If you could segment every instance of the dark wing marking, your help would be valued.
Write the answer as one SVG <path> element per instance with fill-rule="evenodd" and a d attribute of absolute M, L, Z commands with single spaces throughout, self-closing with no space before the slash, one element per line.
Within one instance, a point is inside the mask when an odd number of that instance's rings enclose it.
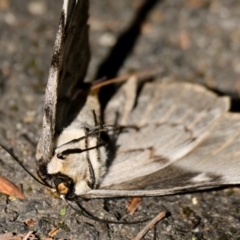
<path fill-rule="evenodd" d="M 68 119 L 68 110 L 74 97 L 77 95 L 77 86 L 84 85 L 83 82 L 87 69 L 90 57 L 90 53 L 88 39 L 88 27 L 87 23 L 88 15 L 88 0 L 64 0 L 63 7 L 58 30 L 55 41 L 48 81 L 46 89 L 43 116 L 43 125 L 42 134 L 37 149 L 37 159 L 43 159 L 45 162 L 49 161 L 52 156 L 54 145 L 54 140 L 55 134 L 61 131 L 67 124 L 70 119 Z"/>

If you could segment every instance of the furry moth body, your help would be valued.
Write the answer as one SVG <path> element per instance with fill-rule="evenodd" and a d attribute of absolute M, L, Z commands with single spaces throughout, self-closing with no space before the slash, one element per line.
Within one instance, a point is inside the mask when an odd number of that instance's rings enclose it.
<path fill-rule="evenodd" d="M 92 131 L 96 127 L 92 110 L 93 108 L 96 114 L 99 110 L 97 97 L 91 95 L 87 98 L 87 102 L 74 121 L 69 126 L 64 129 L 60 135 L 56 138 L 55 145 L 56 146 L 53 157 L 47 165 L 47 174 L 57 176 L 57 174 L 64 175 L 72 179 L 74 184 L 73 192 L 68 194 L 82 195 L 91 189 L 98 187 L 106 171 L 106 164 L 107 156 L 105 146 L 99 146 L 99 136 L 95 134 L 88 136 L 88 133 Z M 65 193 L 64 188 L 63 191 Z"/>

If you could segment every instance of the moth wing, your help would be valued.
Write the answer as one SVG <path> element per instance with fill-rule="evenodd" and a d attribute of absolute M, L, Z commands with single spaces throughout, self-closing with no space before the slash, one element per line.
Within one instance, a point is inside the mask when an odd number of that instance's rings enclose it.
<path fill-rule="evenodd" d="M 183 179 L 182 183 L 178 182 L 173 185 L 178 186 L 181 184 L 188 186 L 193 186 L 198 185 L 204 187 L 236 184 L 240 183 L 240 143 L 240 114 L 225 113 L 221 118 L 207 139 L 203 142 L 192 152 L 175 163 L 166 170 L 166 172 L 170 173 L 174 171 L 179 174 L 174 175 L 175 181 L 178 179 Z M 166 180 L 166 176 L 162 178 Z"/>
<path fill-rule="evenodd" d="M 91 193 L 95 191 L 102 196 L 100 192 L 104 195 L 104 191 L 107 191 L 106 195 L 111 194 L 116 194 L 121 196 L 127 192 L 132 196 L 146 194 L 144 189 L 148 189 L 147 193 L 151 195 L 160 195 L 189 190 L 190 188 L 199 189 L 222 185 L 223 182 L 213 180 L 218 178 L 210 178 L 208 173 L 211 169 L 211 161 L 212 157 L 202 163 L 202 168 L 198 170 L 196 166 L 202 158 L 201 153 L 201 146 L 206 147 L 205 153 L 211 150 L 218 151 L 218 145 L 214 144 L 214 141 L 223 141 L 228 133 L 232 128 L 228 125 L 222 123 L 232 119 L 238 123 L 238 115 L 234 116 L 230 113 L 226 113 L 229 107 L 229 99 L 226 97 L 219 97 L 212 92 L 199 85 L 187 83 L 146 83 L 141 91 L 132 111 L 129 111 L 125 105 L 131 102 L 128 98 L 129 94 L 124 94 L 124 88 L 117 93 L 117 97 L 111 100 L 106 110 L 106 122 L 120 122 L 124 119 L 126 126 L 138 126 L 139 130 L 129 128 L 122 132 L 118 137 L 116 141 L 116 149 L 115 157 L 111 163 L 108 172 L 103 180 L 99 190 L 92 190 Z M 230 153 L 234 154 L 235 143 L 228 146 L 232 149 Z M 228 161 L 226 153 L 223 158 L 223 163 L 227 164 Z M 236 160 L 230 164 L 235 169 Z M 240 129 L 235 126 L 232 131 L 236 131 Z M 182 168 L 180 164 L 186 163 Z M 173 168 L 178 174 L 173 173 Z M 225 179 L 225 183 L 231 183 Z M 221 136 L 219 128 L 222 130 Z M 209 140 L 212 144 L 207 144 Z M 194 162 L 190 160 L 195 158 Z M 180 177 L 177 175 L 183 173 Z"/>
<path fill-rule="evenodd" d="M 124 113 L 125 105 L 128 105 L 128 100 L 112 99 L 106 110 L 106 122 L 110 124 L 116 122 L 121 123 L 124 117 L 125 126 L 135 126 L 139 129 L 130 128 L 126 128 L 117 136 L 115 157 L 110 164 L 109 170 L 101 186 L 109 186 L 113 184 L 119 184 L 127 180 L 132 180 L 136 178 L 149 175 L 164 168 L 183 157 L 190 152 L 209 135 L 213 127 L 221 117 L 229 108 L 229 99 L 225 97 L 220 97 L 201 86 L 187 83 L 146 83 L 141 91 L 134 108 L 128 115 Z M 121 96 L 124 99 L 124 91 Z"/>
<path fill-rule="evenodd" d="M 116 185 L 112 185 L 109 191 L 108 187 L 103 187 L 103 189 L 93 190 L 88 193 L 88 198 L 105 197 L 144 196 L 158 196 L 208 189 L 222 186 L 240 184 L 240 152 L 239 148 L 240 144 L 240 114 L 225 113 L 218 122 L 205 141 L 202 142 L 198 147 L 182 158 L 169 166 L 161 170 L 145 176 Z"/>
<path fill-rule="evenodd" d="M 83 80 L 85 76 L 90 58 L 90 54 L 88 38 L 88 27 L 87 23 L 88 15 L 88 0 L 64 0 L 59 26 L 56 37 L 46 90 L 43 112 L 43 121 L 41 137 L 38 144 L 36 156 L 38 160 L 42 159 L 47 162 L 51 158 L 54 146 L 54 140 L 55 134 L 60 132 L 67 125 L 69 112 L 68 110 L 77 93 L 77 89 L 82 87 L 81 84 L 84 85 Z"/>

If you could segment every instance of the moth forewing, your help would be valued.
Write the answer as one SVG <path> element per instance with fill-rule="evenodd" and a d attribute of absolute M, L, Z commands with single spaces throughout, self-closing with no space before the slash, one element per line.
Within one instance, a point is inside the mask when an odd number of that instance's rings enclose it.
<path fill-rule="evenodd" d="M 88 17 L 88 0 L 64 0 L 63 5 L 62 12 L 54 46 L 53 53 L 45 95 L 43 115 L 42 133 L 37 148 L 36 158 L 46 163 L 51 159 L 54 148 L 54 140 L 57 134 L 59 134 L 67 124 L 69 120 L 69 109 L 74 98 L 79 90 L 76 86 L 82 84 L 86 73 L 90 57 L 90 53 L 88 39 L 88 27 L 87 23 Z M 84 97 L 80 100 L 84 103 Z M 81 105 L 79 100 L 79 110 Z"/>
<path fill-rule="evenodd" d="M 67 19 L 67 15 L 69 0 L 64 0 L 63 3 L 62 12 L 53 50 L 53 54 L 51 62 L 51 67 L 50 67 L 48 80 L 45 93 L 45 97 L 43 113 L 42 134 L 38 143 L 36 154 L 36 159 L 38 160 L 43 159 L 47 162 L 51 157 L 54 146 L 54 141 L 56 122 L 57 101 L 58 97 L 57 93 L 58 91 L 60 76 L 59 76 L 62 64 L 63 52 L 65 40 L 64 38 L 64 34 L 66 31 Z"/>
<path fill-rule="evenodd" d="M 86 90 L 85 85 L 83 82 L 89 62 L 90 54 L 88 39 L 88 27 L 87 23 L 88 15 L 88 0 L 64 0 L 60 22 L 54 46 L 54 49 L 45 96 L 43 116 L 43 127 L 41 137 L 38 144 L 36 157 L 38 161 L 38 174 L 43 183 L 68 199 L 81 195 L 90 189 L 95 188 L 99 185 L 106 171 L 106 162 L 107 156 L 105 148 L 100 142 L 99 134 L 95 131 L 95 135 L 91 133 L 98 123 L 99 111 L 99 107 L 97 97 L 91 94 L 86 98 L 87 94 L 79 95 L 79 91 Z"/>

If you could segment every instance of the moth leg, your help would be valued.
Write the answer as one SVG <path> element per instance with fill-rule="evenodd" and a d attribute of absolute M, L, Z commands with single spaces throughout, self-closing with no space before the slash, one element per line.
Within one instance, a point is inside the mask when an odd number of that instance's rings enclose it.
<path fill-rule="evenodd" d="M 100 124 L 100 125 L 98 124 L 97 118 L 96 113 L 93 109 L 92 112 L 94 120 L 95 126 L 95 127 L 98 126 L 99 125 L 99 127 L 100 127 L 100 129 L 102 128 L 102 124 Z M 100 151 L 99 147 L 96 148 L 97 154 L 96 153 L 97 157 L 97 161 L 99 162 L 101 161 L 100 156 Z M 99 131 L 96 138 L 97 138 L 97 146 L 100 145 L 100 131 Z M 95 188 L 97 187 L 94 182 L 94 186 Z"/>
<path fill-rule="evenodd" d="M 122 125 L 121 126 L 119 125 L 114 127 L 116 128 L 114 130 L 118 131 L 118 133 L 127 132 L 128 129 L 132 129 L 138 131 L 139 131 L 140 128 L 138 126 L 134 125 L 130 125 L 126 126 Z M 111 126 L 112 128 L 112 125 L 109 125 L 106 127 Z"/>
<path fill-rule="evenodd" d="M 92 110 L 92 112 L 94 120 L 95 126 L 98 126 L 98 123 L 96 114 L 95 110 Z"/>
<path fill-rule="evenodd" d="M 94 188 L 96 180 L 95 179 L 95 174 L 93 168 L 93 167 L 90 160 L 89 153 L 90 152 L 86 151 L 86 158 L 88 166 L 90 177 L 90 181 L 88 181 L 88 184 L 90 188 Z M 84 128 L 85 136 L 86 136 L 85 141 L 85 148 L 88 149 L 88 137 L 87 139 L 88 133 L 88 129 L 84 127 L 83 130 Z"/>
<path fill-rule="evenodd" d="M 103 146 L 103 144 L 101 142 L 101 132 L 106 132 L 106 130 L 102 123 L 99 123 L 97 119 L 97 116 L 95 110 L 92 110 L 93 117 L 94 121 L 95 128 L 87 134 L 85 135 L 87 136 L 91 135 L 95 135 L 96 139 L 96 159 L 99 164 L 101 161 L 101 155 L 99 146 Z M 96 182 L 95 176 L 94 172 L 93 167 L 89 158 L 88 159 L 89 168 L 90 172 L 90 175 L 92 179 L 93 184 L 93 188 L 97 188 L 99 183 L 100 182 Z"/>

